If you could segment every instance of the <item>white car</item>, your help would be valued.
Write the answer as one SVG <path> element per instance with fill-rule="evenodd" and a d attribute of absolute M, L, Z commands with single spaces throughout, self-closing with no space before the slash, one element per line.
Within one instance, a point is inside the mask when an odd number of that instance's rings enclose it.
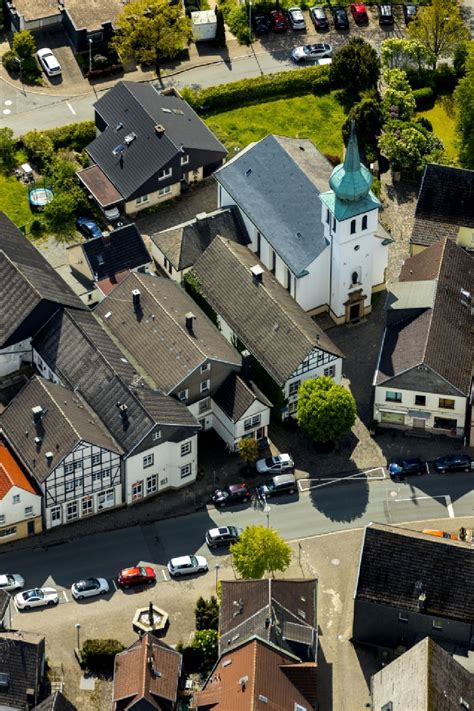
<path fill-rule="evenodd" d="M 74 599 L 79 600 L 88 597 L 105 594 L 109 591 L 109 585 L 106 579 L 102 578 L 89 578 L 87 579 L 81 580 L 75 583 L 71 587 L 71 592 Z"/>
<path fill-rule="evenodd" d="M 294 48 L 291 53 L 292 60 L 296 62 L 315 61 L 322 58 L 327 58 L 331 57 L 333 50 L 332 46 L 328 43 L 318 43 L 316 44 L 310 44 Z"/>
<path fill-rule="evenodd" d="M 298 6 L 294 6 L 289 8 L 287 12 L 288 18 L 290 25 L 293 30 L 306 30 L 305 19 L 302 11 Z"/>
<path fill-rule="evenodd" d="M 57 76 L 62 74 L 61 66 L 59 62 L 53 52 L 48 48 L 37 50 L 36 55 L 40 64 L 48 76 Z"/>
<path fill-rule="evenodd" d="M 46 588 L 38 588 L 27 590 L 17 594 L 14 599 L 17 609 L 21 610 L 36 607 L 50 606 L 58 604 L 59 600 L 57 591 L 53 588 L 44 587 Z"/>
<path fill-rule="evenodd" d="M 23 577 L 17 574 L 2 574 L 0 577 L 0 589 L 10 592 L 16 590 L 23 588 L 25 583 Z"/>
<path fill-rule="evenodd" d="M 294 470 L 294 462 L 291 456 L 286 453 L 285 453 L 274 456 L 268 457 L 264 459 L 257 460 L 256 465 L 257 472 L 260 474 L 272 474 L 274 475 L 286 472 L 290 472 Z"/>
<path fill-rule="evenodd" d="M 190 555 L 192 556 L 183 556 L 171 559 L 168 563 L 167 566 L 170 576 L 177 577 L 199 573 L 208 571 L 208 564 L 206 558 L 202 556 Z"/>

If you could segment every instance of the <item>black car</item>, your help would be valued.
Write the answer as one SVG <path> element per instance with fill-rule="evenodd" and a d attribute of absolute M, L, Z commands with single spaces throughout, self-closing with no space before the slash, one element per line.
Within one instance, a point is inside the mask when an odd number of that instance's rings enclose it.
<path fill-rule="evenodd" d="M 207 544 L 210 549 L 214 549 L 222 546 L 226 546 L 238 541 L 243 529 L 233 526 L 223 526 L 225 527 L 214 528 L 207 531 L 205 538 Z"/>
<path fill-rule="evenodd" d="M 316 30 L 325 30 L 329 28 L 329 24 L 326 13 L 324 8 L 319 6 L 311 7 L 309 13 L 312 21 Z"/>
<path fill-rule="evenodd" d="M 403 11 L 405 22 L 406 26 L 407 25 L 416 18 L 417 12 L 417 6 L 413 4 L 404 4 L 403 7 Z"/>
<path fill-rule="evenodd" d="M 263 15 L 256 15 L 253 20 L 254 34 L 258 35 L 268 34 L 270 27 L 270 22 L 268 18 Z"/>
<path fill-rule="evenodd" d="M 471 470 L 471 463 L 472 461 L 470 456 L 465 454 L 456 454 L 442 457 L 435 460 L 434 465 L 435 470 L 440 473 L 445 473 L 451 471 L 456 471 L 461 470 L 467 472 Z"/>
<path fill-rule="evenodd" d="M 349 25 L 348 16 L 346 11 L 344 7 L 340 6 L 333 6 L 332 11 L 335 29 L 345 30 L 349 29 Z"/>
<path fill-rule="evenodd" d="M 262 500 L 276 496 L 286 494 L 294 494 L 297 490 L 297 485 L 295 477 L 293 474 L 281 474 L 273 477 L 257 488 L 257 496 Z"/>
<path fill-rule="evenodd" d="M 251 492 L 245 483 L 238 484 L 232 484 L 220 489 L 215 490 L 211 499 L 215 506 L 219 508 L 222 508 L 229 505 L 233 505 L 248 501 L 251 497 Z"/>
<path fill-rule="evenodd" d="M 394 460 L 389 464 L 388 469 L 389 473 L 392 478 L 400 480 L 409 475 L 421 475 L 427 473 L 426 463 L 418 458 L 409 458 L 407 459 L 398 459 Z"/>
<path fill-rule="evenodd" d="M 393 10 L 391 4 L 384 4 L 382 5 L 378 5 L 378 16 L 380 25 L 392 25 L 394 21 Z"/>

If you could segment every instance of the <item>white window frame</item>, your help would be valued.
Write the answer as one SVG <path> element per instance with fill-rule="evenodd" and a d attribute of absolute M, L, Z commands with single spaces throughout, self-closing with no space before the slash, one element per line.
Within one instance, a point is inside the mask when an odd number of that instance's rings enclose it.
<path fill-rule="evenodd" d="M 156 430 L 152 435 L 152 441 L 157 441 L 161 439 L 161 430 Z"/>
<path fill-rule="evenodd" d="M 62 511 L 61 506 L 55 506 L 51 508 L 51 522 L 60 521 L 62 520 Z"/>
<path fill-rule="evenodd" d="M 191 463 L 189 463 L 180 468 L 180 476 L 181 480 L 186 478 L 192 474 L 192 467 Z"/>
<path fill-rule="evenodd" d="M 4 524 L 5 522 L 6 517 L 5 514 L 0 514 L 0 524 Z"/>
<path fill-rule="evenodd" d="M 183 154 L 185 155 L 181 156 L 181 166 L 183 166 L 189 164 L 189 155 L 187 154 Z"/>
<path fill-rule="evenodd" d="M 136 205 L 140 205 L 148 202 L 149 201 L 149 197 L 148 194 L 147 194 L 140 196 L 135 199 L 135 203 Z"/>
<path fill-rule="evenodd" d="M 334 378 L 336 373 L 336 369 L 335 365 L 332 365 L 325 368 L 324 368 L 323 372 L 324 376 L 330 377 Z"/>
<path fill-rule="evenodd" d="M 132 501 L 135 501 L 143 498 L 143 479 L 132 484 L 131 491 L 131 495 Z"/>
<path fill-rule="evenodd" d="M 199 415 L 200 415 L 206 412 L 210 409 L 210 398 L 208 397 L 199 402 Z"/>
<path fill-rule="evenodd" d="M 158 478 L 157 474 L 154 474 L 146 478 L 146 495 L 150 495 L 158 490 Z"/>
<path fill-rule="evenodd" d="M 207 363 L 202 364 L 200 370 L 201 374 L 202 373 L 209 371 L 211 369 L 211 365 L 210 362 L 205 362 Z"/>
<path fill-rule="evenodd" d="M 158 194 L 161 197 L 172 193 L 172 187 L 173 186 L 169 185 L 159 189 Z"/>
<path fill-rule="evenodd" d="M 75 461 L 73 467 L 74 465 L 74 470 L 82 469 L 82 462 L 80 461 Z"/>
<path fill-rule="evenodd" d="M 78 503 L 77 501 L 71 501 L 66 504 L 66 521 L 71 521 L 76 519 L 79 518 Z"/>
<path fill-rule="evenodd" d="M 17 531 L 17 527 L 15 526 L 11 526 L 11 527 L 4 529 L 0 531 L 0 537 L 4 538 L 16 535 Z"/>
<path fill-rule="evenodd" d="M 70 480 L 72 481 L 66 481 L 64 487 L 65 485 L 65 492 L 67 493 L 73 491 L 74 491 L 74 480 Z"/>
<path fill-rule="evenodd" d="M 72 463 L 68 463 L 64 464 L 64 474 L 66 475 L 72 473 L 74 470 L 74 464 Z"/>
<path fill-rule="evenodd" d="M 81 516 L 87 516 L 93 514 L 94 510 L 94 502 L 93 497 L 89 496 L 82 498 L 81 505 Z"/>
<path fill-rule="evenodd" d="M 19 493 L 12 496 L 12 503 L 15 504 L 20 503 L 21 498 Z"/>
<path fill-rule="evenodd" d="M 102 472 L 93 472 L 92 475 L 92 482 L 101 481 L 102 479 Z"/>
<path fill-rule="evenodd" d="M 34 515 L 34 507 L 32 506 L 29 506 L 25 507 L 25 517 Z"/>
<path fill-rule="evenodd" d="M 152 453 L 143 456 L 143 468 L 147 468 L 153 466 L 154 464 L 154 454 Z"/>
<path fill-rule="evenodd" d="M 297 402 L 296 400 L 294 401 L 289 403 L 288 406 L 288 411 L 289 415 L 292 415 L 296 413 L 297 411 Z"/>
<path fill-rule="evenodd" d="M 289 397 L 291 397 L 297 394 L 299 387 L 301 383 L 301 380 L 297 380 L 289 384 L 289 388 L 288 393 L 289 391 Z"/>
<path fill-rule="evenodd" d="M 170 168 L 164 169 L 159 173 L 158 178 L 160 181 L 168 178 L 172 176 L 173 170 L 172 172 L 172 167 L 168 167 Z"/>
<path fill-rule="evenodd" d="M 92 466 L 97 465 L 101 463 L 101 457 L 100 453 L 95 453 L 97 454 L 92 454 L 91 461 Z"/>
<path fill-rule="evenodd" d="M 188 390 L 186 389 L 178 392 L 177 396 L 179 401 L 182 402 L 186 401 L 188 398 Z"/>
<path fill-rule="evenodd" d="M 181 457 L 189 455 L 192 451 L 192 441 L 189 441 L 182 444 L 181 443 L 180 451 Z"/>
<path fill-rule="evenodd" d="M 200 392 L 201 394 L 209 392 L 210 386 L 210 380 L 208 379 L 203 381 L 200 384 Z"/>
<path fill-rule="evenodd" d="M 101 478 L 102 480 L 111 478 L 111 472 L 110 468 L 108 468 L 101 471 Z"/>
<path fill-rule="evenodd" d="M 97 504 L 98 502 L 98 510 L 109 508 L 114 505 L 115 501 L 114 489 L 109 489 L 98 493 Z"/>

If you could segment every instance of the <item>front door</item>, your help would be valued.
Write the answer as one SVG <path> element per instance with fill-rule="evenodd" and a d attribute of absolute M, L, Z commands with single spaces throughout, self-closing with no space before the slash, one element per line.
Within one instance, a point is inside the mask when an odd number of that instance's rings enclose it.
<path fill-rule="evenodd" d="M 53 527 L 61 524 L 62 522 L 62 511 L 61 506 L 51 507 L 51 527 Z"/>
<path fill-rule="evenodd" d="M 349 321 L 354 321 L 360 319 L 360 314 L 361 304 L 360 302 L 350 306 L 349 313 Z"/>
<path fill-rule="evenodd" d="M 27 523 L 27 534 L 28 536 L 36 534 L 35 533 L 35 524 L 34 520 L 29 520 Z"/>
<path fill-rule="evenodd" d="M 425 428 L 426 421 L 422 418 L 413 418 L 413 426 L 414 428 L 423 429 Z"/>

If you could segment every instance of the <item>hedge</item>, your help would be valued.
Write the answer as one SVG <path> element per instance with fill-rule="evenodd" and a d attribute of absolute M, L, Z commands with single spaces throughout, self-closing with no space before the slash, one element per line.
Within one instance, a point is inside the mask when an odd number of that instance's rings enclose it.
<path fill-rule="evenodd" d="M 414 90 L 413 93 L 415 99 L 416 105 L 417 110 L 428 108 L 432 106 L 434 101 L 434 93 L 432 87 L 425 87 L 418 89 Z"/>
<path fill-rule="evenodd" d="M 329 74 L 329 65 L 309 67 L 294 71 L 281 72 L 219 85 L 195 91 L 186 87 L 182 92 L 183 96 L 197 112 L 216 112 L 273 99 L 301 95 L 309 93 L 326 93 L 330 91 Z"/>
<path fill-rule="evenodd" d="M 90 671 L 101 673 L 113 673 L 114 661 L 116 654 L 122 652 L 125 648 L 123 644 L 117 640 L 113 639 L 87 639 L 80 650 L 82 666 Z"/>
<path fill-rule="evenodd" d="M 57 128 L 45 130 L 43 133 L 51 139 L 54 149 L 67 148 L 80 152 L 90 143 L 96 138 L 96 129 L 94 121 L 84 121 L 73 124 L 68 124 Z"/>

